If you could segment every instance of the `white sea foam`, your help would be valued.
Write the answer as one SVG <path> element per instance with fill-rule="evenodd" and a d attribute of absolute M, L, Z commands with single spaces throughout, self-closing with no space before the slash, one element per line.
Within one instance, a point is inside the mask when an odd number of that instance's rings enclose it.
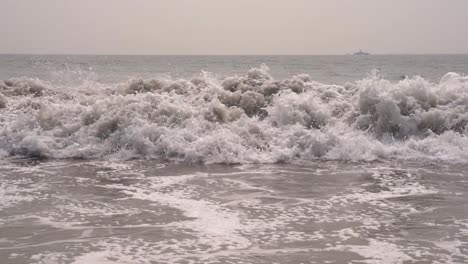
<path fill-rule="evenodd" d="M 84 81 L 81 85 L 67 86 L 24 77 L 0 82 L 0 137 L 0 153 L 51 158 L 120 159 L 144 157 L 204 163 L 270 163 L 304 161 L 318 159 L 365 161 L 383 159 L 439 160 L 464 163 L 468 162 L 468 78 L 449 72 L 437 83 L 431 83 L 421 77 L 408 78 L 395 83 L 382 78 L 378 73 L 372 73 L 367 78 L 343 85 L 329 85 L 315 82 L 307 75 L 299 75 L 283 80 L 274 80 L 265 65 L 251 70 L 244 76 L 232 76 L 220 81 L 206 72 L 190 79 L 132 79 L 127 82 L 113 85 L 99 83 L 93 79 Z"/>
<path fill-rule="evenodd" d="M 360 262 L 362 263 L 385 263 L 393 264 L 409 262 L 414 261 L 412 257 L 403 252 L 401 248 L 394 244 L 386 242 L 379 241 L 374 239 L 370 239 L 369 245 L 365 246 L 348 245 L 344 246 L 340 246 L 333 248 L 328 249 L 331 250 L 344 250 L 354 252 L 360 255 L 366 259 Z"/>

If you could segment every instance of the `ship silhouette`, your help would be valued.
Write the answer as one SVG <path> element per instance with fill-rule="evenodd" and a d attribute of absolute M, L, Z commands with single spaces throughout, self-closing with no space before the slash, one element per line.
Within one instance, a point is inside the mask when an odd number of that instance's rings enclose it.
<path fill-rule="evenodd" d="M 363 50 L 359 50 L 358 52 L 353 53 L 353 55 L 361 56 L 364 55 L 370 55 L 370 53 L 362 51 Z"/>

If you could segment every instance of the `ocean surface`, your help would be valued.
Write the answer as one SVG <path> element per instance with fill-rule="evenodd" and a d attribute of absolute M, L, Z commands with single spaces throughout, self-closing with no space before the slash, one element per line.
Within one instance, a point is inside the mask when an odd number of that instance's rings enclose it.
<path fill-rule="evenodd" d="M 468 76 L 468 55 L 274 56 L 77 56 L 55 55 L 0 55 L 0 263 L 68 264 L 203 263 L 468 263 Z"/>

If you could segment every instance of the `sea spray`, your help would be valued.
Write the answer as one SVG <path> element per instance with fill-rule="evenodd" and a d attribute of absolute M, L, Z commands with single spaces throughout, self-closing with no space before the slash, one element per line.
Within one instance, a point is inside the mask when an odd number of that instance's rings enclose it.
<path fill-rule="evenodd" d="M 205 72 L 190 79 L 157 78 L 153 79 L 133 79 L 117 84 L 104 84 L 94 80 L 86 80 L 80 85 L 60 85 L 25 77 L 5 80 L 0 83 L 0 152 L 13 156 L 28 156 L 46 158 L 122 159 L 147 158 L 207 163 L 256 163 L 305 162 L 319 159 L 361 161 L 391 159 L 440 160 L 463 163 L 468 163 L 468 78 L 449 72 L 436 84 L 417 76 L 392 83 L 373 71 L 367 78 L 343 85 L 329 85 L 313 81 L 310 76 L 303 74 L 276 81 L 269 73 L 268 67 L 263 66 L 249 70 L 245 76 L 231 76 L 220 80 Z"/>

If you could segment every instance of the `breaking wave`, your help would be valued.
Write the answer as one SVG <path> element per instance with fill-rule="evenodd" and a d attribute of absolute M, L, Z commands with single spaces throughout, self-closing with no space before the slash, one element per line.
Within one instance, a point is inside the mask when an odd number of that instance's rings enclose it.
<path fill-rule="evenodd" d="M 124 83 L 110 85 L 91 80 L 75 86 L 55 85 L 49 82 L 25 77 L 0 81 L 0 156 L 22 156 L 47 158 L 120 159 L 145 158 L 207 163 L 259 163 L 300 162 L 320 159 L 329 160 L 364 161 L 392 159 L 445 161 L 468 163 L 468 78 L 455 73 L 448 73 L 436 84 L 419 77 L 407 78 L 397 82 L 391 82 L 374 72 L 364 79 L 342 85 L 331 85 L 314 82 L 306 73 L 282 80 L 273 80 L 266 65 L 247 71 L 246 76 L 233 76 L 220 80 L 204 72 L 191 79 L 132 79 Z"/>

